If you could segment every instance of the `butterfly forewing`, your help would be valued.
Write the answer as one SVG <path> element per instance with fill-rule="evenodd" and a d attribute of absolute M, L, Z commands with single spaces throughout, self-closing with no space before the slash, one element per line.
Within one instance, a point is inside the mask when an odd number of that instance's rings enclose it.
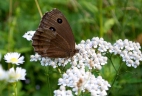
<path fill-rule="evenodd" d="M 66 19 L 60 11 L 56 9 L 53 9 L 52 11 L 45 13 L 45 15 L 43 16 L 38 29 L 36 31 L 32 39 L 33 40 L 33 44 L 32 44 L 34 48 L 35 52 L 39 53 L 40 55 L 45 57 L 60 58 L 64 58 L 73 56 L 77 51 L 75 48 L 75 43 L 72 31 L 70 26 Z"/>

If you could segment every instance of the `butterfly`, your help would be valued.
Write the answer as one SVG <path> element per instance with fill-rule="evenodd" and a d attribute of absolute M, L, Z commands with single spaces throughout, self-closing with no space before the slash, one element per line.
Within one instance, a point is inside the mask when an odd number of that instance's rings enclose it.
<path fill-rule="evenodd" d="M 77 49 L 75 49 L 75 42 L 73 34 L 70 26 L 68 22 L 64 16 L 58 9 L 55 8 L 49 12 L 45 13 L 42 18 L 40 22 L 39 26 L 36 31 L 32 38 L 32 45 L 34 49 L 35 53 L 36 52 L 43 57 L 58 58 L 67 58 L 71 57 L 75 55 L 75 53 L 77 53 L 80 51 Z"/>

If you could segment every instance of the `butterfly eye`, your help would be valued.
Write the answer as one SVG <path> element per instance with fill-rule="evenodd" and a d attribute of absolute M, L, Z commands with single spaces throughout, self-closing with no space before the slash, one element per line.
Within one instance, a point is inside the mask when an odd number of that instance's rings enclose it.
<path fill-rule="evenodd" d="M 61 24 L 62 23 L 62 19 L 58 18 L 57 21 L 57 22 Z"/>
<path fill-rule="evenodd" d="M 53 31 L 56 31 L 54 27 L 50 27 L 49 29 Z"/>

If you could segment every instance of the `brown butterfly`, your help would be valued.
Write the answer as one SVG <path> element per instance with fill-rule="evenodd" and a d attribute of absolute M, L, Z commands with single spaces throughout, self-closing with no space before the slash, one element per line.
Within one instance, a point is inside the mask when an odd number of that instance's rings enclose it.
<path fill-rule="evenodd" d="M 72 57 L 76 53 L 80 51 L 77 49 L 75 49 L 75 42 L 73 34 L 70 26 L 63 14 L 58 10 L 56 8 L 51 11 L 46 13 L 45 13 L 41 20 L 41 21 L 38 28 L 35 33 L 33 37 L 32 38 L 32 45 L 34 49 L 35 53 L 36 52 L 43 57 L 58 58 L 65 58 Z"/>

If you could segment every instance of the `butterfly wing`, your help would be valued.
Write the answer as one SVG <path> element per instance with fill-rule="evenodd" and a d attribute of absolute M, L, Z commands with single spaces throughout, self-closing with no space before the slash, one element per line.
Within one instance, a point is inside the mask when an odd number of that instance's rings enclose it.
<path fill-rule="evenodd" d="M 74 50 L 75 48 L 75 42 L 71 27 L 70 26 L 64 15 L 57 9 L 54 9 L 50 12 L 49 12 L 47 17 L 45 17 L 49 23 L 47 24 L 52 24 L 48 26 L 53 26 L 57 31 L 58 34 L 60 34 L 60 36 L 64 38 L 68 43 L 70 47 L 71 50 Z"/>
<path fill-rule="evenodd" d="M 37 29 L 35 34 L 34 35 L 32 39 L 33 41 L 32 46 L 33 44 L 34 50 L 34 51 L 38 53 L 42 56 L 46 57 L 59 58 L 70 57 L 70 53 L 71 51 L 73 56 L 75 54 L 73 53 L 75 49 L 75 43 L 73 35 L 70 27 L 67 21 L 63 15 L 59 10 L 55 9 L 52 10 L 52 11 L 45 13 L 45 14 L 42 18 L 41 22 L 38 29 Z"/>

